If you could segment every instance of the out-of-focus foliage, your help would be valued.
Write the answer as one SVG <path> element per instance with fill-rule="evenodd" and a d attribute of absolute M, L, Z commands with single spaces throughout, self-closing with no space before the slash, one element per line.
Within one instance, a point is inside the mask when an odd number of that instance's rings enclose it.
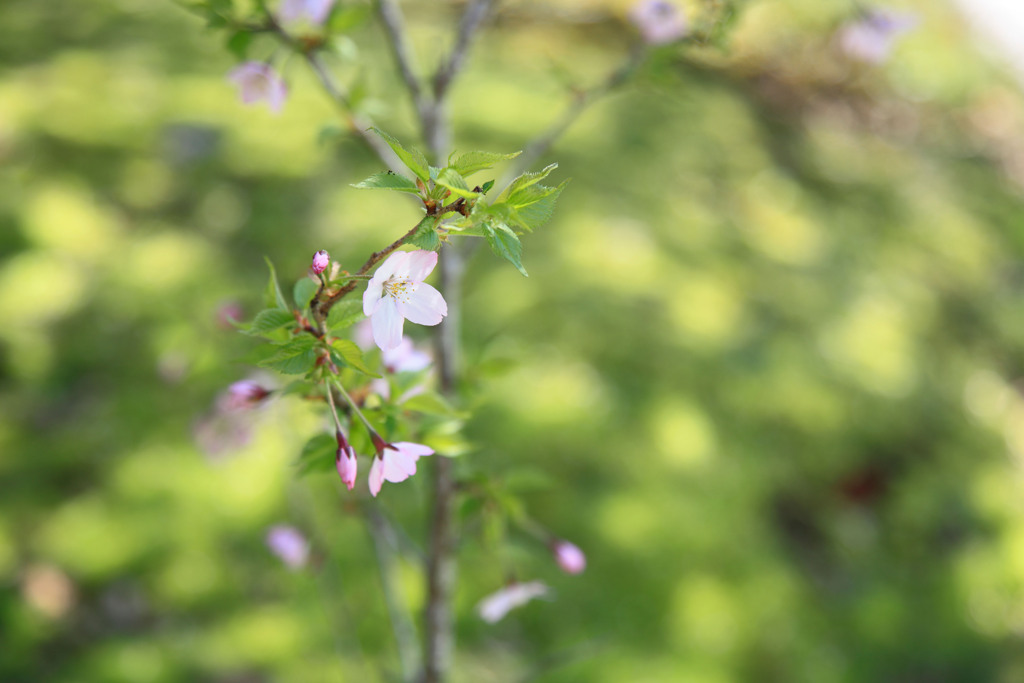
<path fill-rule="evenodd" d="M 699 47 L 661 50 L 628 87 L 588 111 L 553 152 L 571 183 L 551 224 L 523 240 L 529 280 L 485 253 L 471 263 L 465 305 L 466 351 L 486 394 L 468 428 L 475 449 L 461 460 L 463 476 L 488 472 L 519 493 L 534 516 L 586 550 L 590 564 L 582 576 L 562 576 L 542 547 L 515 532 L 506 551 L 467 540 L 460 553 L 457 681 L 1015 681 L 1024 676 L 1024 517 L 1019 459 L 1024 455 L 1024 404 L 1016 384 L 1024 369 L 1023 103 L 1014 86 L 972 51 L 960 18 L 941 2 L 907 3 L 922 19 L 880 68 L 852 64 L 832 39 L 853 4 L 818 0 L 761 0 L 736 5 L 733 27 Z M 296 480 L 293 462 L 320 421 L 298 398 L 275 401 L 228 436 L 250 438 L 241 448 L 212 458 L 193 439 L 221 388 L 251 372 L 243 360 L 253 343 L 217 320 L 223 305 L 236 299 L 249 317 L 259 309 L 267 253 L 288 282 L 300 278 L 317 248 L 354 266 L 415 223 L 415 206 L 350 187 L 381 168 L 359 142 L 332 134 L 333 111 L 297 59 L 285 69 L 292 91 L 281 117 L 239 105 L 224 77 L 234 61 L 198 19 L 171 4 L 142 0 L 65 3 L 7 0 L 0 5 L 0 630 L 0 681 L 386 681 L 398 670 L 373 554 L 356 506 L 332 476 Z M 460 149 L 519 150 L 569 102 L 565 86 L 595 83 L 628 53 L 627 2 L 508 3 L 455 87 L 453 109 Z M 342 40 L 332 65 L 365 87 L 364 108 L 405 139 L 414 134 L 379 31 L 370 29 Z M 422 574 L 414 547 L 422 536 L 426 476 L 385 490 L 389 514 L 409 532 L 396 570 L 405 601 L 422 605 Z M 555 602 L 534 602 L 491 627 L 472 614 L 472 605 L 505 582 L 510 571 L 554 586 Z M 430 65 L 456 20 L 457 5 L 410 1 L 406 7 L 423 60 Z M 283 521 L 313 538 L 313 569 L 292 574 L 263 545 L 266 528 Z M 714 1 L 684 3 L 697 24 Z M 355 51 L 371 66 L 358 76 L 346 65 Z"/>

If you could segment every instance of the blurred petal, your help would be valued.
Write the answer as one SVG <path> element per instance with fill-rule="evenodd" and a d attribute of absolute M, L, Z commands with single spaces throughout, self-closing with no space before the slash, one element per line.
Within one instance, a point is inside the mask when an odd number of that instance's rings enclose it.
<path fill-rule="evenodd" d="M 382 459 L 374 456 L 368 479 L 369 490 L 375 498 L 381 490 L 384 479 L 384 464 Z"/>

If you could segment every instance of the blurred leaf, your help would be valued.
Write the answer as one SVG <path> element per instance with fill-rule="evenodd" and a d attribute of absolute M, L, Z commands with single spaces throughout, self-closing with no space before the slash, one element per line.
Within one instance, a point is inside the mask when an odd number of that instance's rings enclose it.
<path fill-rule="evenodd" d="M 319 284 L 308 277 L 297 280 L 293 288 L 293 299 L 297 307 L 301 310 L 308 307 L 311 300 L 319 288 Z"/>
<path fill-rule="evenodd" d="M 457 411 L 439 394 L 435 392 L 428 391 L 415 395 L 400 405 L 404 409 L 429 414 L 450 417 L 458 415 Z"/>
<path fill-rule="evenodd" d="M 360 182 L 350 186 L 360 189 L 387 189 L 418 194 L 419 190 L 414 182 L 403 176 L 390 171 L 387 171 L 374 174 Z"/>
<path fill-rule="evenodd" d="M 270 272 L 269 280 L 265 292 L 264 301 L 266 306 L 271 307 L 276 307 L 285 310 L 290 310 L 284 298 L 279 284 L 277 279 L 275 267 L 268 257 L 264 257 Z"/>
<path fill-rule="evenodd" d="M 303 334 L 293 339 L 283 343 L 274 345 L 275 349 L 275 354 L 260 362 L 260 366 L 275 370 L 284 374 L 304 374 L 312 370 L 315 365 L 317 354 L 316 345 L 318 341 L 308 334 Z"/>
<path fill-rule="evenodd" d="M 253 35 L 250 31 L 241 30 L 231 33 L 226 43 L 227 49 L 240 60 L 245 60 L 247 55 L 248 49 L 253 39 Z"/>
<path fill-rule="evenodd" d="M 289 325 L 294 325 L 296 321 L 294 316 L 291 312 L 277 308 L 266 309 L 258 313 L 246 332 L 251 335 L 262 335 Z"/>
<path fill-rule="evenodd" d="M 379 136 L 387 143 L 400 159 L 414 174 L 426 183 L 430 178 L 427 161 L 421 152 L 415 148 L 408 150 L 396 139 L 387 133 L 375 127 L 371 127 L 371 130 Z"/>
<path fill-rule="evenodd" d="M 333 350 L 337 352 L 335 356 L 335 363 L 340 356 L 342 363 L 372 377 L 379 378 L 381 375 L 371 370 L 366 366 L 361 349 L 352 341 L 344 339 L 337 339 L 332 342 Z"/>
<path fill-rule="evenodd" d="M 479 171 L 490 169 L 497 163 L 518 157 L 521 153 L 520 151 L 506 154 L 477 151 L 465 153 L 461 155 L 453 163 L 449 157 L 449 167 L 456 171 L 464 177 L 467 177 Z"/>
<path fill-rule="evenodd" d="M 349 4 L 343 7 L 337 8 L 333 11 L 327 23 L 327 28 L 330 33 L 344 33 L 358 27 L 367 21 L 372 15 L 372 6 L 368 4 Z"/>
<path fill-rule="evenodd" d="M 336 125 L 332 124 L 328 124 L 321 127 L 316 138 L 317 145 L 322 147 L 333 143 L 344 135 L 343 129 Z"/>
<path fill-rule="evenodd" d="M 331 434 L 322 433 L 316 435 L 307 441 L 294 465 L 299 471 L 300 476 L 312 473 L 335 471 L 335 463 L 338 446 L 335 436 Z"/>

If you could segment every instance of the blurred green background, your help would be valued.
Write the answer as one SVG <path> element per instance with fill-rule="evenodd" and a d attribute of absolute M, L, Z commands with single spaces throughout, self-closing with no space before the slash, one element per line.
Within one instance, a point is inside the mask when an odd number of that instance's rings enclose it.
<path fill-rule="evenodd" d="M 523 501 L 536 519 L 585 549 L 590 565 L 579 577 L 561 574 L 542 545 L 513 532 L 507 556 L 521 579 L 542 579 L 557 592 L 488 627 L 471 608 L 506 580 L 506 568 L 468 527 L 460 551 L 457 681 L 843 682 L 1024 681 L 1024 403 L 1017 380 L 1024 374 L 1024 104 L 1012 79 L 977 54 L 961 17 L 943 2 L 907 2 L 921 20 L 880 67 L 857 65 L 838 51 L 833 32 L 856 8 L 840 0 L 759 0 L 741 6 L 726 49 L 699 46 L 658 50 L 630 84 L 593 106 L 547 156 L 571 182 L 550 225 L 524 240 L 529 280 L 482 249 L 468 272 L 464 335 L 468 360 L 505 371 L 489 379 L 468 433 L 476 447 L 461 467 L 519 481 Z M 66 4 L 5 0 L 0 15 L 0 681 L 136 682 L 396 681 L 397 665 L 370 543 L 357 507 L 332 475 L 296 480 L 292 463 L 323 417 L 299 401 L 278 400 L 253 416 L 249 443 L 214 458 L 193 436 L 225 385 L 254 373 L 240 360 L 253 343 L 218 320 L 226 305 L 257 312 L 269 254 L 288 284 L 303 275 L 313 251 L 323 248 L 353 267 L 416 221 L 415 206 L 348 187 L 380 167 L 357 140 L 330 134 L 333 112 L 298 59 L 286 66 L 292 94 L 281 116 L 241 105 L 224 76 L 234 64 L 221 35 L 170 2 L 110 0 Z M 626 57 L 632 40 L 625 1 L 508 2 L 452 94 L 458 149 L 518 150 L 564 110 L 568 84 L 591 85 Z M 360 79 L 379 125 L 410 141 L 415 129 L 377 26 L 355 29 L 330 60 L 345 80 Z M 434 64 L 461 6 L 419 0 L 405 5 L 423 63 Z M 428 476 L 385 487 L 382 500 L 416 547 L 422 542 Z M 290 522 L 314 539 L 314 568 L 291 573 L 263 545 L 267 527 Z M 405 601 L 422 605 L 422 570 L 410 551 L 397 567 Z M 711 16 L 718 2 L 684 2 L 692 17 Z"/>

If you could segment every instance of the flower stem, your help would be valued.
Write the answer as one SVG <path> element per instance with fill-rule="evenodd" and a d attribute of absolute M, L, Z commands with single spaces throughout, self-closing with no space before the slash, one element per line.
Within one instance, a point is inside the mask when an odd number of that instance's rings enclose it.
<path fill-rule="evenodd" d="M 379 435 L 370 423 L 354 401 L 345 390 L 339 381 L 332 378 L 332 382 L 336 387 L 341 395 L 346 401 L 354 412 L 358 417 L 371 436 L 376 441 L 381 439 Z"/>

